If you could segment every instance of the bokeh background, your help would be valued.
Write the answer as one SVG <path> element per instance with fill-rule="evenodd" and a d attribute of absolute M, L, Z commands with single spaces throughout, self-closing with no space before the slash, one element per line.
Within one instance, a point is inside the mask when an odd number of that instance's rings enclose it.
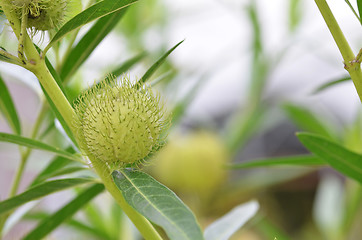
<path fill-rule="evenodd" d="M 333 239 L 333 229 L 341 222 L 346 184 L 342 176 L 327 168 L 320 169 L 283 167 L 242 170 L 211 170 L 213 156 L 216 164 L 245 161 L 254 159 L 307 153 L 295 136 L 295 132 L 303 130 L 303 119 L 296 121 L 288 115 L 290 107 L 298 106 L 311 112 L 339 138 L 344 139 L 352 125 L 360 123 L 360 102 L 351 81 L 346 81 L 316 93 L 316 89 L 325 83 L 346 77 L 341 56 L 314 2 L 293 0 L 203 0 L 193 1 L 150 0 L 140 1 L 131 8 L 113 32 L 103 40 L 69 84 L 80 91 L 103 77 L 117 65 L 142 52 L 148 53 L 142 63 L 134 67 L 127 74 L 133 79 L 141 77 L 145 70 L 162 54 L 181 40 L 185 40 L 169 57 L 167 62 L 156 74 L 154 78 L 162 77 L 163 81 L 155 86 L 161 91 L 169 110 L 181 102 L 187 103 L 169 132 L 169 144 L 159 156 L 146 169 L 162 182 L 171 187 L 195 212 L 204 226 L 242 202 L 256 198 L 261 206 L 259 213 L 234 239 L 273 239 L 274 231 L 294 239 Z M 29 135 L 42 99 L 41 90 L 34 76 L 26 70 L 0 62 L 0 73 L 6 81 L 21 119 L 25 135 Z M 361 46 L 362 38 L 360 24 L 344 1 L 330 1 L 330 6 L 355 53 Z M 19 160 L 18 149 L 15 145 L 0 143 L 0 200 L 5 198 Z M 177 158 L 178 152 L 188 152 L 185 156 L 191 163 L 177 165 L 182 174 L 178 178 L 181 184 L 162 173 L 162 154 L 166 154 L 166 158 Z M 23 188 L 47 162 L 38 160 L 49 158 L 45 153 L 33 151 L 22 184 Z M 59 193 L 41 202 L 40 207 L 51 211 L 71 197 L 71 193 Z M 84 236 L 70 228 L 62 227 L 54 233 L 54 239 L 69 239 Z M 13 36 L 6 25 L 0 36 L 0 44 L 13 49 L 17 42 L 9 40 Z M 50 144 L 65 147 L 67 143 L 59 132 L 53 131 L 47 138 Z M 106 195 L 96 200 L 107 216 L 105 204 L 111 201 Z M 11 132 L 4 118 L 0 114 L 0 132 Z M 19 229 L 30 229 L 33 224 L 29 219 Z M 47 36 L 36 36 L 40 45 L 46 43 Z M 349 239 L 358 239 L 356 229 Z M 7 239 L 17 239 L 15 230 Z M 166 173 L 171 169 L 163 165 Z M 49 56 L 53 62 L 56 56 Z M 80 32 L 86 33 L 87 27 Z"/>

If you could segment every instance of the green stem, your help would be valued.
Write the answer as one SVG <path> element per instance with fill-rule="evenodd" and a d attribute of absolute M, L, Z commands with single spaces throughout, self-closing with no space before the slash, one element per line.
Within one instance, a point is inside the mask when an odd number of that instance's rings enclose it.
<path fill-rule="evenodd" d="M 39 81 L 46 91 L 67 124 L 73 131 L 73 123 L 75 114 L 72 107 L 63 93 L 56 82 L 46 66 L 45 61 L 42 59 L 37 66 L 33 69 L 30 70 L 35 74 Z"/>
<path fill-rule="evenodd" d="M 30 38 L 27 33 L 24 36 L 24 51 L 28 60 L 24 66 L 26 68 L 34 73 L 57 108 L 57 109 L 63 117 L 66 122 L 74 132 L 73 121 L 75 114 L 74 110 L 64 95 L 46 66 L 43 56 L 38 53 Z M 121 193 L 114 183 L 109 168 L 102 162 L 93 159 L 92 161 L 93 167 L 102 180 L 107 190 L 108 190 L 141 233 L 145 239 L 150 240 L 163 240 L 150 222 L 135 210 L 125 201 Z M 0 3 L 5 14 L 18 39 L 19 39 L 21 26 L 19 19 L 15 16 L 14 11 L 9 10 L 9 0 L 4 4 L 5 0 L 0 0 Z"/>
<path fill-rule="evenodd" d="M 107 165 L 100 161 L 90 156 L 90 158 L 93 167 L 102 180 L 103 183 L 110 194 L 111 194 L 122 209 L 131 220 L 146 240 L 162 240 L 161 236 L 157 232 L 149 221 L 140 214 L 127 203 L 117 187 L 114 182 L 111 176 L 111 172 Z"/>
<path fill-rule="evenodd" d="M 345 68 L 349 73 L 352 79 L 360 99 L 362 102 L 362 74 L 360 66 L 360 59 L 356 58 L 352 50 L 345 37 L 328 5 L 325 0 L 315 0 L 315 4 L 316 3 L 335 41 L 344 60 Z"/>

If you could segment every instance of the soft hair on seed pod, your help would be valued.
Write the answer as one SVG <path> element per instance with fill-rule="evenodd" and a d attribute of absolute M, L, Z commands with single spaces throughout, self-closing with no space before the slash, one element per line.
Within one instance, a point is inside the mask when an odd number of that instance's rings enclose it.
<path fill-rule="evenodd" d="M 71 0 L 12 0 L 10 6 L 15 13 L 19 19 L 22 19 L 23 11 L 25 7 L 25 13 L 27 16 L 27 28 L 31 28 L 32 34 L 34 34 L 39 31 L 54 30 L 58 28 L 66 21 L 69 10 L 68 11 Z"/>
<path fill-rule="evenodd" d="M 163 132 L 169 126 L 170 118 L 164 109 L 164 105 L 160 100 L 160 95 L 152 91 L 150 87 L 137 83 L 133 83 L 126 77 L 122 77 L 121 82 L 116 82 L 113 77 L 109 76 L 98 84 L 81 94 L 75 102 L 75 109 L 76 115 L 74 126 L 76 129 L 76 134 L 81 148 L 86 155 L 92 155 L 96 158 L 111 166 L 123 167 L 129 165 L 135 166 L 141 162 L 160 147 L 163 141 Z"/>

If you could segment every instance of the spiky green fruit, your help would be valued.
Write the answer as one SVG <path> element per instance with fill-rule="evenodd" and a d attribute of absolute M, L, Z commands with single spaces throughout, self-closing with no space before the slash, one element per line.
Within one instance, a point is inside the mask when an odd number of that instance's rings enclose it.
<path fill-rule="evenodd" d="M 148 86 L 131 83 L 125 76 L 120 83 L 115 82 L 114 79 L 104 81 L 84 93 L 76 100 L 75 109 L 77 117 L 75 124 L 78 139 L 83 150 L 87 155 L 91 154 L 98 159 L 107 163 L 114 163 L 119 165 L 136 164 L 141 161 L 156 149 L 158 148 L 161 140 L 161 134 L 168 125 L 169 121 L 158 94 L 154 94 Z"/>
<path fill-rule="evenodd" d="M 32 28 L 36 31 L 44 31 L 53 29 L 58 27 L 62 25 L 65 20 L 66 14 L 67 12 L 68 0 L 12 0 L 12 7 L 20 20 L 23 14 L 24 7 L 27 18 L 27 28 Z"/>

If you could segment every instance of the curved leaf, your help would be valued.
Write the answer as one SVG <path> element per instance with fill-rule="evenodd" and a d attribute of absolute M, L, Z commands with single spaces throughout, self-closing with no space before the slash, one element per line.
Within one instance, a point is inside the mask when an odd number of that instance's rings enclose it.
<path fill-rule="evenodd" d="M 103 184 L 95 184 L 81 193 L 75 198 L 67 204 L 62 208 L 52 215 L 46 218 L 42 219 L 42 220 L 35 229 L 32 230 L 27 236 L 22 239 L 26 240 L 37 239 L 41 239 L 47 235 L 66 220 L 72 217 L 75 213 L 96 196 L 104 190 Z"/>
<path fill-rule="evenodd" d="M 323 165 L 327 163 L 314 155 L 301 155 L 299 156 L 275 157 L 275 158 L 260 159 L 252 160 L 244 162 L 231 165 L 228 166 L 228 168 L 237 169 L 245 168 L 264 167 L 272 166 L 289 165 L 305 166 L 308 165 Z"/>
<path fill-rule="evenodd" d="M 4 201 L 0 202 L 0 215 L 7 213 L 15 208 L 33 200 L 46 196 L 53 193 L 83 184 L 88 183 L 94 181 L 92 179 L 78 178 L 72 178 L 68 179 L 64 179 L 51 181 L 40 184 L 22 193 Z"/>
<path fill-rule="evenodd" d="M 254 216 L 259 208 L 259 203 L 255 201 L 251 201 L 238 206 L 219 219 L 214 222 L 206 228 L 204 234 L 205 240 L 227 240 L 247 222 L 251 218 Z"/>
<path fill-rule="evenodd" d="M 185 40 L 182 40 L 169 50 L 160 58 L 149 68 L 139 81 L 139 83 L 145 83 L 153 74 L 162 64 L 171 53 Z"/>
<path fill-rule="evenodd" d="M 341 146 L 328 140 L 323 137 L 314 134 L 304 133 L 298 133 L 297 136 L 302 143 L 307 149 L 327 162 L 334 168 L 345 175 L 354 179 L 362 183 L 362 155 L 352 152 Z"/>
<path fill-rule="evenodd" d="M 9 124 L 15 133 L 19 135 L 21 134 L 21 127 L 19 119 L 13 102 L 10 94 L 6 85 L 1 76 L 0 77 L 0 110 L 5 116 Z"/>
<path fill-rule="evenodd" d="M 307 131 L 323 135 L 324 136 L 333 139 L 335 135 L 325 122 L 327 121 L 324 121 L 320 120 L 319 116 L 313 113 L 308 109 L 304 107 L 290 103 L 288 103 L 283 106 L 285 111 L 289 117 L 297 127 L 301 130 Z"/>
<path fill-rule="evenodd" d="M 20 60 L 16 60 L 18 59 L 6 51 L 6 49 L 2 47 L 0 47 L 0 61 L 1 61 L 13 64 L 20 65 L 21 65 L 21 64 Z M 1 14 L 0 16 L 1 18 Z M 1 29 L 1 25 L 0 27 Z"/>
<path fill-rule="evenodd" d="M 359 15 L 359 19 L 362 26 L 362 0 L 357 0 L 357 4 Z"/>
<path fill-rule="evenodd" d="M 67 57 L 61 70 L 61 78 L 66 82 L 69 77 L 76 72 L 76 71 L 85 61 L 90 55 L 93 51 L 98 45 L 117 24 L 124 14 L 127 9 L 120 9 L 120 10 L 106 16 L 98 20 L 94 25 L 82 38 L 77 45 L 73 48 L 71 52 Z"/>
<path fill-rule="evenodd" d="M 341 83 L 348 81 L 351 81 L 351 77 L 349 76 L 344 76 L 346 77 L 342 77 L 338 79 L 333 80 L 323 84 L 313 91 L 312 94 L 315 94 L 320 92 L 328 88 L 338 84 Z"/>
<path fill-rule="evenodd" d="M 39 141 L 28 138 L 23 137 L 11 134 L 3 133 L 0 132 L 0 142 L 7 142 L 16 144 L 31 148 L 38 149 L 57 154 L 57 155 L 62 156 L 68 159 L 80 162 L 82 162 L 80 158 L 74 154 L 68 152 L 58 148 L 51 146 Z"/>
<path fill-rule="evenodd" d="M 82 170 L 86 169 L 86 166 L 82 164 L 82 165 L 78 163 L 65 158 L 64 157 L 56 156 L 33 180 L 29 187 L 31 187 L 40 183 L 50 178 Z M 64 150 L 74 155 L 75 151 L 71 146 Z"/>
<path fill-rule="evenodd" d="M 118 67 L 112 71 L 111 75 L 113 75 L 117 77 L 124 73 L 128 70 L 135 64 L 137 63 L 141 60 L 147 55 L 143 52 L 135 56 L 130 59 L 129 59 L 122 64 Z"/>
<path fill-rule="evenodd" d="M 203 239 L 202 233 L 194 215 L 189 209 L 173 192 L 147 174 L 139 171 L 125 169 L 121 171 L 114 171 L 112 175 L 115 183 L 122 193 L 127 202 L 134 208 L 152 222 L 162 227 L 170 239 L 175 240 L 199 240 Z"/>
<path fill-rule="evenodd" d="M 44 51 L 45 52 L 56 42 L 62 38 L 66 34 L 92 21 L 112 13 L 117 11 L 130 5 L 138 0 L 105 0 L 95 4 L 87 9 L 83 11 L 64 24 L 54 36 L 50 42 L 47 46 Z"/>

